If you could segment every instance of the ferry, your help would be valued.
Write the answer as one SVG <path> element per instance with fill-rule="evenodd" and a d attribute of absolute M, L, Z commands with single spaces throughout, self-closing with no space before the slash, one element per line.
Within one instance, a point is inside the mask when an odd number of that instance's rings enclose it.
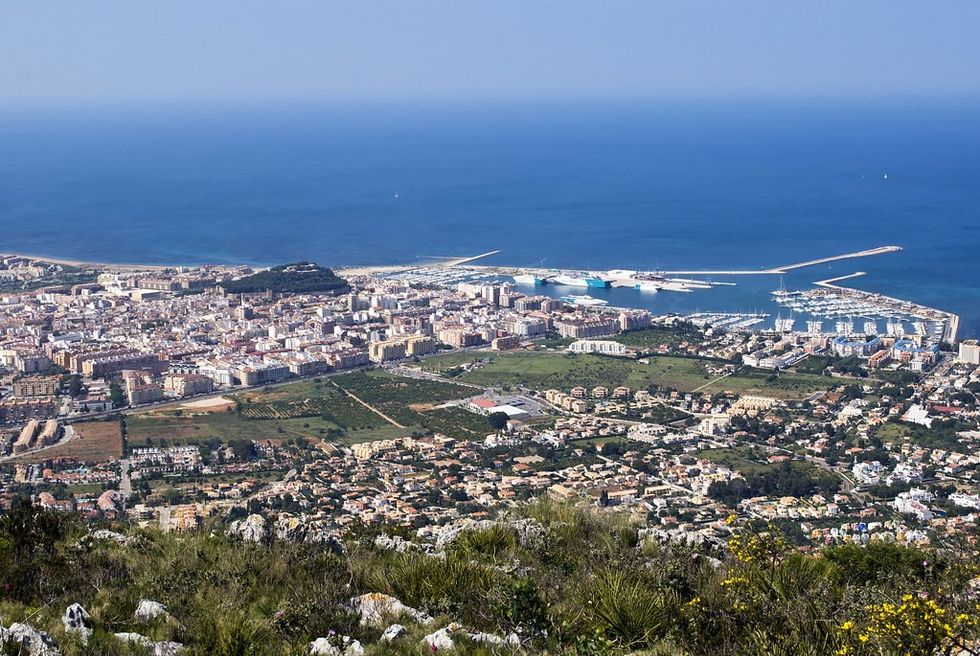
<path fill-rule="evenodd" d="M 545 279 L 531 274 L 519 274 L 513 276 L 514 283 L 538 286 L 545 284 Z"/>
<path fill-rule="evenodd" d="M 610 287 L 611 281 L 592 274 L 587 274 L 580 276 L 576 276 L 564 274 L 560 274 L 553 277 L 551 280 L 552 284 L 577 287 L 594 288 L 606 288 Z"/>
<path fill-rule="evenodd" d="M 572 305 L 586 307 L 599 307 L 607 305 L 608 301 L 592 297 L 588 295 L 568 295 L 561 297 L 561 300 Z"/>

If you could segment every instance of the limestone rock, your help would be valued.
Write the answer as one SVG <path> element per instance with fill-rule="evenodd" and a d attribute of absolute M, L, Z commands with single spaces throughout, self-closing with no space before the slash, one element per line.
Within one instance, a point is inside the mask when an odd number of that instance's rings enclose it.
<path fill-rule="evenodd" d="M 251 514 L 243 520 L 235 520 L 230 526 L 228 532 L 233 535 L 237 535 L 246 541 L 255 542 L 259 542 L 263 541 L 267 533 L 265 520 L 261 515 L 255 514 Z"/>
<path fill-rule="evenodd" d="M 360 642 L 344 635 L 339 641 L 335 637 L 332 642 L 330 638 L 320 637 L 309 644 L 308 649 L 310 656 L 364 656 L 364 648 Z M 339 642 L 339 646 L 334 643 Z"/>
<path fill-rule="evenodd" d="M 169 641 L 154 642 L 149 638 L 138 633 L 126 632 L 114 634 L 115 638 L 121 641 L 135 644 L 150 649 L 153 656 L 177 656 L 184 651 L 184 645 L 180 643 Z"/>
<path fill-rule="evenodd" d="M 430 616 L 414 608 L 407 606 L 397 599 L 391 596 L 379 593 L 368 593 L 351 599 L 350 603 L 352 610 L 359 614 L 361 625 L 379 627 L 383 626 L 387 620 L 401 616 L 407 616 L 417 623 L 426 624 L 433 620 Z"/>
<path fill-rule="evenodd" d="M 374 541 L 374 546 L 379 549 L 394 551 L 402 553 L 419 549 L 417 544 L 404 539 L 400 536 L 390 536 L 386 534 L 379 534 Z"/>
<path fill-rule="evenodd" d="M 436 651 L 441 650 L 451 650 L 456 645 L 451 634 L 455 631 L 459 631 L 461 627 L 455 623 L 450 625 L 425 636 L 422 641 L 426 645 L 431 649 Z"/>
<path fill-rule="evenodd" d="M 141 599 L 134 614 L 135 621 L 143 623 L 149 622 L 161 617 L 165 618 L 169 616 L 166 606 L 156 601 L 145 599 Z"/>
<path fill-rule="evenodd" d="M 320 637 L 309 644 L 308 653 L 312 656 L 340 656 L 340 650 L 329 642 L 327 638 Z"/>
<path fill-rule="evenodd" d="M 83 643 L 87 643 L 88 639 L 92 632 L 90 615 L 79 603 L 75 603 L 68 606 L 62 618 L 63 625 L 67 634 L 74 634 L 79 636 Z"/>
<path fill-rule="evenodd" d="M 428 531 L 435 539 L 435 548 L 441 550 L 448 546 L 464 533 L 470 531 L 480 531 L 498 527 L 514 531 L 518 541 L 523 546 L 532 546 L 539 543 L 545 537 L 545 529 L 538 521 L 529 518 L 514 521 L 504 520 L 474 520 L 465 518 L 449 525 L 433 528 L 425 527 L 419 532 Z"/>
<path fill-rule="evenodd" d="M 60 656 L 60 651 L 56 642 L 49 634 L 22 623 L 14 623 L 9 627 L 4 637 L 4 644 L 11 644 L 20 646 L 20 652 L 26 656 Z"/>
<path fill-rule="evenodd" d="M 279 516 L 274 525 L 274 533 L 276 538 L 281 541 L 298 542 L 302 542 L 306 538 L 307 532 L 307 523 L 300 517 L 284 513 Z"/>
<path fill-rule="evenodd" d="M 504 647 L 513 646 L 515 647 L 520 645 L 520 637 L 515 633 L 509 634 L 506 638 L 490 633 L 477 632 L 469 634 L 470 639 L 475 642 L 488 645 L 494 647 Z"/>
<path fill-rule="evenodd" d="M 117 532 L 106 529 L 98 529 L 90 533 L 90 537 L 95 540 L 110 541 L 125 545 L 132 542 L 132 538 Z"/>
<path fill-rule="evenodd" d="M 392 624 L 383 632 L 379 639 L 382 642 L 390 642 L 406 635 L 407 629 L 400 624 Z"/>

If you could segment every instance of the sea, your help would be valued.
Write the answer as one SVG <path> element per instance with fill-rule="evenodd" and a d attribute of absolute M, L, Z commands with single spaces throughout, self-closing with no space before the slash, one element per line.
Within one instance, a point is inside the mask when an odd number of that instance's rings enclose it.
<path fill-rule="evenodd" d="M 737 284 L 687 294 L 616 289 L 589 292 L 619 306 L 645 307 L 657 312 L 778 312 L 768 293 L 778 288 L 808 289 L 814 281 L 864 271 L 846 284 L 959 313 L 961 337 L 980 335 L 980 101 L 907 99 L 895 100 L 652 101 L 345 104 L 22 108 L 0 107 L 0 250 L 92 261 L 165 264 L 242 263 L 260 266 L 307 259 L 329 266 L 417 262 L 501 250 L 482 263 L 588 269 L 760 269 L 891 244 L 902 246 L 902 252 L 824 264 L 782 276 L 714 276 Z"/>

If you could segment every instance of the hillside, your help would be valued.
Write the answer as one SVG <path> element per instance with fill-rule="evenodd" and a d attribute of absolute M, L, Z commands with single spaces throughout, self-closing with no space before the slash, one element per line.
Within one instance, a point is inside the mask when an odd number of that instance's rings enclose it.
<path fill-rule="evenodd" d="M 281 517 L 271 525 L 255 514 L 233 525 L 233 532 L 216 525 L 182 534 L 120 528 L 123 533 L 89 532 L 71 517 L 22 505 L 0 519 L 1 618 L 14 634 L 43 644 L 38 630 L 48 631 L 47 646 L 64 654 L 181 653 L 195 655 L 331 654 L 348 656 L 402 654 L 622 654 L 644 651 L 651 654 L 932 654 L 956 652 L 978 637 L 977 600 L 969 585 L 978 568 L 971 560 L 884 543 L 835 547 L 807 556 L 792 550 L 777 536 L 738 527 L 729 543 L 696 546 L 662 541 L 621 517 L 573 506 L 538 502 L 505 520 L 463 521 L 416 536 L 403 529 L 354 529 L 342 543 L 324 539 L 295 519 Z"/>
<path fill-rule="evenodd" d="M 228 293 L 236 294 L 265 292 L 282 293 L 344 293 L 350 290 L 346 280 L 336 275 L 332 270 L 310 262 L 299 262 L 279 266 L 234 280 L 221 283 L 221 287 Z"/>

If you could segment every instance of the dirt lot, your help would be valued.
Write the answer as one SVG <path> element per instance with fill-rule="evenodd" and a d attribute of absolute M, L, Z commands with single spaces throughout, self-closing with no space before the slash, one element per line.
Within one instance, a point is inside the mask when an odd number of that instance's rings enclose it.
<path fill-rule="evenodd" d="M 18 462 L 37 462 L 58 457 L 73 457 L 82 461 L 94 463 L 121 457 L 123 453 L 122 437 L 119 422 L 115 420 L 105 421 L 77 423 L 72 426 L 76 434 L 74 438 L 66 443 L 34 453 L 28 453 L 17 459 Z"/>

